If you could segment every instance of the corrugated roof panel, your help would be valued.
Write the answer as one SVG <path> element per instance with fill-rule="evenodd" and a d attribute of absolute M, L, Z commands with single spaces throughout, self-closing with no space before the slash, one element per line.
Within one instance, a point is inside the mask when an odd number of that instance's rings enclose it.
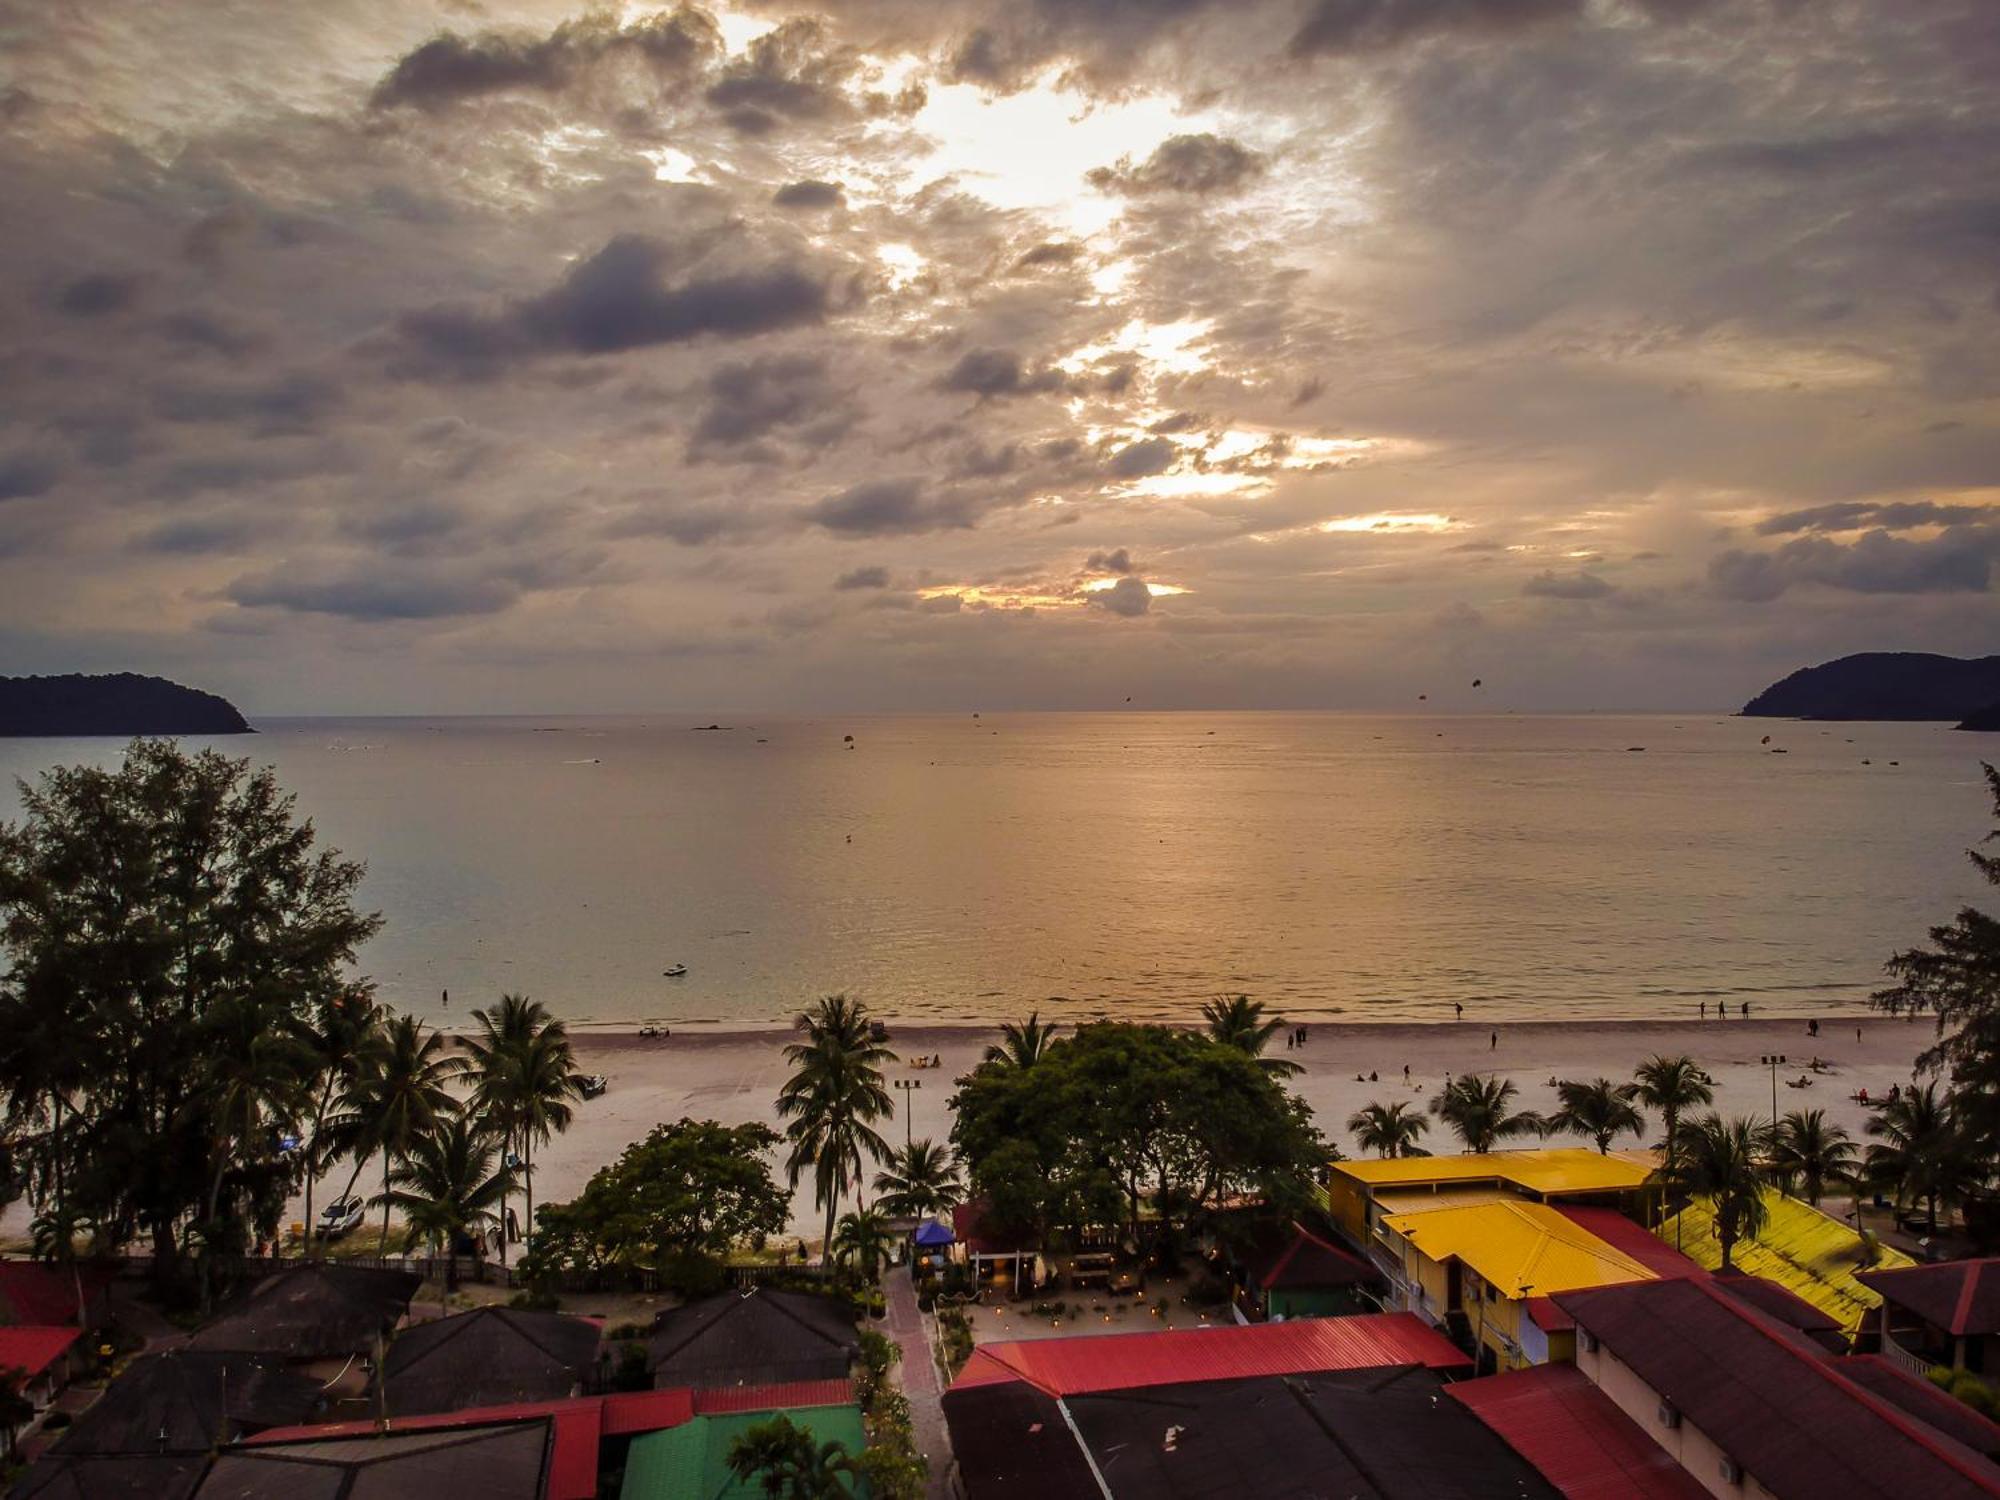
<path fill-rule="evenodd" d="M 59 1358 L 81 1335 L 82 1330 L 75 1326 L 30 1326 L 0 1327 L 0 1370 L 23 1370 L 31 1376 L 38 1375 Z"/>
<path fill-rule="evenodd" d="M 1880 1296 L 1857 1280 L 1856 1272 L 1869 1265 L 1868 1252 L 1856 1230 L 1807 1204 L 1770 1189 L 1764 1194 L 1768 1221 L 1755 1239 L 1738 1240 L 1733 1249 L 1733 1265 L 1744 1273 L 1774 1281 L 1837 1320 L 1843 1328 L 1853 1331 L 1880 1302 Z M 1722 1257 L 1708 1201 L 1697 1199 L 1658 1228 L 1658 1236 L 1709 1270 L 1719 1269 Z M 1872 1270 L 1915 1265 L 1911 1257 L 1879 1244 L 1873 1250 Z"/>
<path fill-rule="evenodd" d="M 843 1379 L 801 1382 L 697 1391 L 693 1393 L 694 1411 L 700 1415 L 798 1409 L 845 1405 L 856 1401 L 852 1381 Z"/>
<path fill-rule="evenodd" d="M 1704 1500 L 1708 1492 L 1573 1365 L 1543 1365 L 1513 1373 L 1455 1383 L 1446 1389 L 1570 1500 Z"/>
<path fill-rule="evenodd" d="M 1648 1152 L 1612 1152 L 1604 1155 L 1588 1148 L 1556 1148 L 1440 1156 L 1340 1161 L 1331 1170 L 1373 1187 L 1491 1179 L 1506 1181 L 1529 1192 L 1552 1193 L 1626 1190 L 1642 1186 L 1657 1168 L 1657 1159 Z"/>
<path fill-rule="evenodd" d="M 367 1421 L 272 1429 L 245 1440 L 251 1446 L 348 1436 L 367 1437 L 383 1432 L 396 1433 L 487 1425 L 545 1416 L 554 1418 L 553 1456 L 546 1500 L 596 1500 L 603 1397 L 587 1397 L 496 1406 L 394 1419 L 383 1427 Z"/>
<path fill-rule="evenodd" d="M 1417 1364 L 1436 1369 L 1462 1368 L 1470 1363 L 1468 1356 L 1411 1313 L 1398 1312 L 1347 1317 L 1298 1319 L 1280 1323 L 982 1344 L 953 1385 L 954 1390 L 1014 1377 L 1057 1396 L 1189 1382 Z"/>
<path fill-rule="evenodd" d="M 1551 1206 L 1516 1199 L 1464 1208 L 1386 1218 L 1383 1226 L 1407 1239 L 1433 1262 L 1456 1258 L 1510 1298 L 1634 1280 L 1652 1279 L 1652 1270 L 1583 1229 Z"/>

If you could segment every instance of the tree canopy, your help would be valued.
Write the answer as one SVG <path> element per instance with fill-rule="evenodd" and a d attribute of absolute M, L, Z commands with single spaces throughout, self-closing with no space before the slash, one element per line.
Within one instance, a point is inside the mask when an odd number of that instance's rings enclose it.
<path fill-rule="evenodd" d="M 1300 1207 L 1313 1170 L 1328 1155 L 1305 1107 L 1246 1051 L 1203 1035 L 1156 1026 L 1106 1022 L 1086 1025 L 1047 1046 L 1031 1068 L 984 1062 L 959 1082 L 952 1139 L 977 1191 L 989 1200 L 989 1213 L 1002 1223 L 1040 1233 L 1088 1225 L 1139 1227 L 1142 1209 L 1151 1206 L 1168 1229 L 1179 1229 L 1239 1196 L 1258 1196 L 1290 1210 Z"/>
<path fill-rule="evenodd" d="M 599 1169 L 574 1201 L 543 1205 L 529 1243 L 529 1278 L 561 1271 L 595 1272 L 616 1266 L 663 1268 L 691 1256 L 720 1256 L 741 1238 L 781 1231 L 788 1220 L 789 1197 L 774 1179 L 768 1155 L 780 1138 L 763 1124 L 726 1126 L 707 1120 L 684 1119 L 655 1127 L 646 1138 L 627 1147 L 617 1161 Z"/>
<path fill-rule="evenodd" d="M 332 1003 L 367 991 L 349 967 L 381 919 L 353 908 L 362 867 L 317 844 L 272 772 L 212 751 L 186 753 L 170 742 L 134 740 L 118 767 L 65 766 L 20 789 L 24 818 L 0 829 L 0 942 L 8 972 L 0 994 L 0 1089 L 32 1197 L 68 1231 L 88 1225 L 111 1245 L 150 1235 L 164 1275 L 194 1246 L 235 1247 L 274 1230 L 301 1163 L 284 1140 L 320 1098 L 313 1034 Z"/>

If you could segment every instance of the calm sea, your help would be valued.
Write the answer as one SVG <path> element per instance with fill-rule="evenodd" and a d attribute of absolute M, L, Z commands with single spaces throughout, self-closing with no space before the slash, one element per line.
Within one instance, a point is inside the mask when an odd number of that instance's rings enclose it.
<path fill-rule="evenodd" d="M 1427 717 L 1178 713 L 754 720 L 710 730 L 673 718 L 262 721 L 260 736 L 219 743 L 275 767 L 327 840 L 369 865 L 363 898 L 389 921 L 363 958 L 386 999 L 439 1020 L 519 990 L 581 1023 L 779 1023 L 811 996 L 842 989 L 903 1018 L 993 1019 L 1043 1013 L 1183 1017 L 1218 992 L 1245 991 L 1296 1018 L 1437 1019 L 1459 1001 L 1477 1018 L 1691 1016 L 1702 999 L 1753 1000 L 1753 1012 L 1818 1013 L 1860 1004 L 1888 953 L 1983 890 L 1961 851 L 1991 826 L 1977 762 L 2000 744 L 1933 725 L 1813 725 L 1702 717 Z M 0 772 L 29 776 L 56 762 L 116 758 L 109 741 L 0 740 Z"/>

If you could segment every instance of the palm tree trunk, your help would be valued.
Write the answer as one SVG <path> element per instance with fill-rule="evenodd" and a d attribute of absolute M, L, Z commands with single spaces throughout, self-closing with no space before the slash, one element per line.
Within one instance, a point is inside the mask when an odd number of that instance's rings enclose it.
<path fill-rule="evenodd" d="M 524 1133 L 521 1145 L 526 1216 L 523 1227 L 524 1244 L 531 1240 L 534 1224 L 534 1207 L 532 1173 L 531 1144 Z M 505 1227 L 503 1218 L 503 1247 Z"/>
<path fill-rule="evenodd" d="M 386 1248 L 389 1224 L 390 1205 L 388 1200 L 390 1167 L 390 1152 L 385 1142 L 383 1149 L 383 1220 L 378 1246 L 378 1257 L 386 1256 Z"/>

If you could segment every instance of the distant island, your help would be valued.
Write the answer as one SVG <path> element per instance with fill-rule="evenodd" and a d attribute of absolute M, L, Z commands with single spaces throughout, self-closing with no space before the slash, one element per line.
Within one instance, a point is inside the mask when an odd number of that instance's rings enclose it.
<path fill-rule="evenodd" d="M 155 735 L 221 735 L 255 733 L 237 709 L 223 698 L 156 677 L 120 672 L 103 675 L 71 674 L 0 678 L 0 737 L 69 737 Z"/>
<path fill-rule="evenodd" d="M 2000 656 L 1964 659 L 1925 653 L 1861 653 L 1799 670 L 1757 695 L 1740 711 L 1744 716 L 1836 720 L 1954 721 L 1958 729 L 2000 730 Z"/>

